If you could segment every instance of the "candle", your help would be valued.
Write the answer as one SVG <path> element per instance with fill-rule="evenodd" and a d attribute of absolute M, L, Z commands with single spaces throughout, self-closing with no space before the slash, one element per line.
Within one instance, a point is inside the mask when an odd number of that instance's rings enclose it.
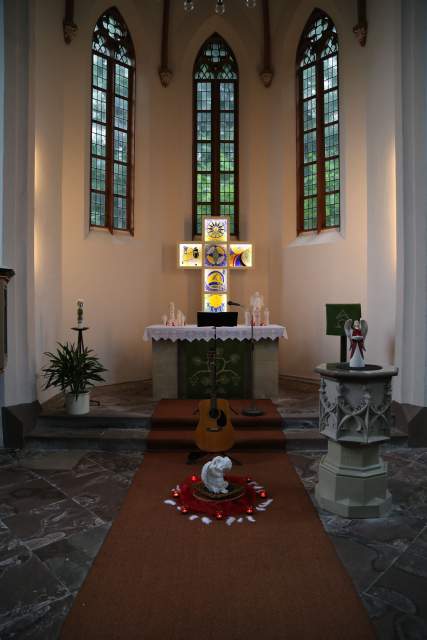
<path fill-rule="evenodd" d="M 83 311 L 84 301 L 78 298 L 77 303 L 77 323 L 80 328 L 83 324 Z"/>

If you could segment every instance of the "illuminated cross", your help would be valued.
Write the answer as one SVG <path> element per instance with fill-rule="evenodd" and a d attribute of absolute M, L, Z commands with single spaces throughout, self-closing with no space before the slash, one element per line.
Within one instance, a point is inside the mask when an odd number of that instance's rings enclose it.
<path fill-rule="evenodd" d="M 202 307 L 203 311 L 219 312 L 226 311 L 228 299 L 230 292 L 229 273 L 231 269 L 244 269 L 253 267 L 253 247 L 252 243 L 230 242 L 229 237 L 229 218 L 212 217 L 214 218 L 204 218 L 202 242 L 179 243 L 178 248 L 178 266 L 182 268 L 202 269 Z"/>

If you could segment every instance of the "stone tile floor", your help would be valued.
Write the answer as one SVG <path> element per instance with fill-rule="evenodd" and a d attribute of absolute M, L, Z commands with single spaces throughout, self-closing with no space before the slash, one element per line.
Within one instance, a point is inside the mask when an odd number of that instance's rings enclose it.
<path fill-rule="evenodd" d="M 82 451 L 80 459 L 71 470 L 69 456 L 76 456 L 76 452 L 33 452 L 33 465 L 28 454 L 2 450 L 0 456 L 0 639 L 5 640 L 54 640 L 58 638 L 61 625 L 118 511 L 136 470 L 144 458 L 142 453 L 133 454 Z M 342 519 L 319 509 L 319 515 L 341 559 L 362 598 L 381 640 L 419 640 L 427 638 L 427 449 L 411 449 L 388 449 L 384 455 L 389 464 L 390 484 L 394 502 L 392 513 L 386 518 L 359 520 Z M 308 492 L 312 497 L 321 453 L 289 453 L 289 455 Z M 52 469 L 48 457 L 54 455 L 59 469 Z M 46 456 L 45 466 L 39 456 Z"/>

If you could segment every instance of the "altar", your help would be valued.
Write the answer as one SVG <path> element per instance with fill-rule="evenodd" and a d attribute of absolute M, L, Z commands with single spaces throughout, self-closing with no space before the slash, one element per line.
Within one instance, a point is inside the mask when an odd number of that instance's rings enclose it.
<path fill-rule="evenodd" d="M 157 400 L 164 398 L 198 398 L 209 397 L 211 392 L 211 371 L 208 364 L 208 352 L 213 350 L 214 327 L 199 327 L 195 325 L 176 326 L 150 325 L 145 329 L 144 340 L 152 342 L 152 365 L 153 397 Z M 250 397 L 250 348 L 251 326 L 239 325 L 232 327 L 220 327 L 216 328 L 217 344 L 217 376 L 218 394 L 222 397 Z M 254 327 L 254 397 L 259 398 L 273 398 L 278 396 L 279 367 L 278 356 L 280 338 L 288 339 L 285 326 L 271 324 Z"/>

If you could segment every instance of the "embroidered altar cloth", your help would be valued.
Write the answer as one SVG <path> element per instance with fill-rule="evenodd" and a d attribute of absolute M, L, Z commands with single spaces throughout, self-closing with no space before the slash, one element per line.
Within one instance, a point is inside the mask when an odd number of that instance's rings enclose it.
<path fill-rule="evenodd" d="M 172 342 L 184 340 L 192 341 L 197 340 L 203 340 L 208 341 L 214 338 L 214 328 L 209 326 L 205 327 L 199 327 L 196 325 L 174 326 L 156 325 L 149 325 L 144 332 L 143 340 L 171 340 Z M 233 327 L 217 327 L 216 332 L 217 339 L 222 340 L 231 340 L 236 339 L 240 341 L 251 339 L 251 327 L 246 325 L 238 325 Z M 286 328 L 280 325 L 270 324 L 271 325 L 254 326 L 254 337 L 255 341 L 266 339 L 288 338 Z"/>

